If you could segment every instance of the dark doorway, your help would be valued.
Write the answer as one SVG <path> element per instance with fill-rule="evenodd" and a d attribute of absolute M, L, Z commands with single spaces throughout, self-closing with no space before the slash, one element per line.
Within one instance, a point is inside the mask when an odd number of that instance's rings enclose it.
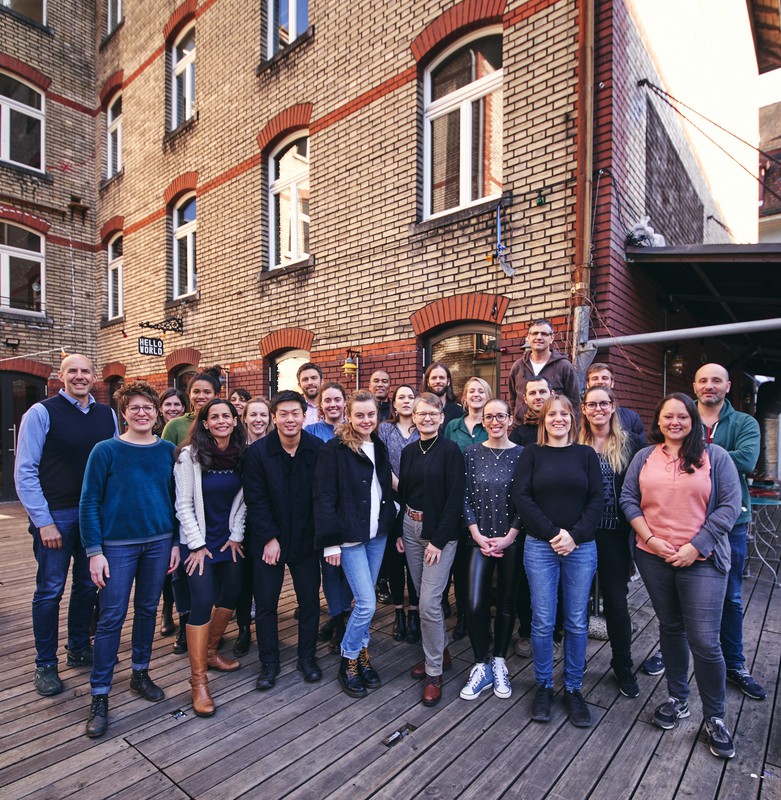
<path fill-rule="evenodd" d="M 0 378 L 0 424 L 2 440 L 2 459 L 0 467 L 0 498 L 4 501 L 16 499 L 14 480 L 14 462 L 19 428 L 22 416 L 28 408 L 45 397 L 46 380 L 16 373 L 1 373 Z"/>

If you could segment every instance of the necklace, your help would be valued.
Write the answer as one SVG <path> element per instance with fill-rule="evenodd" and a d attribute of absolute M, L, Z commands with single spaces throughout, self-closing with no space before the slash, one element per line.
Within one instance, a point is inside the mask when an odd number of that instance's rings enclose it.
<path fill-rule="evenodd" d="M 486 449 L 490 451 L 494 456 L 497 461 L 498 461 L 504 452 L 512 448 L 513 447 L 501 448 L 493 448 L 489 446 L 486 446 Z"/>
<path fill-rule="evenodd" d="M 438 432 L 433 438 L 430 445 L 426 448 L 424 448 L 423 443 L 424 440 L 419 439 L 418 442 L 421 452 L 425 455 L 432 449 L 438 439 Z"/>

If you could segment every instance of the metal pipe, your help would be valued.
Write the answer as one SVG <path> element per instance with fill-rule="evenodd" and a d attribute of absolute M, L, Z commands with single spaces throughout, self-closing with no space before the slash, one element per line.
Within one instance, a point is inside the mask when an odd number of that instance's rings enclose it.
<path fill-rule="evenodd" d="M 584 351 L 594 349 L 602 349 L 618 345 L 628 345 L 657 343 L 702 338 L 710 338 L 725 335 L 732 335 L 781 329 L 781 317 L 762 320 L 757 320 L 742 322 L 654 332 L 589 340 L 580 350 Z"/>

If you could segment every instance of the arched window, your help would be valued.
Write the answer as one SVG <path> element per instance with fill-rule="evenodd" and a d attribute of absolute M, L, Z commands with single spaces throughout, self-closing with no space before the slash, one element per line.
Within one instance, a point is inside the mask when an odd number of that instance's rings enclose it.
<path fill-rule="evenodd" d="M 44 237 L 34 231 L 6 222 L 0 221 L 0 308 L 11 309 L 16 311 L 40 313 L 45 310 L 45 258 Z"/>
<path fill-rule="evenodd" d="M 197 227 L 196 212 L 196 195 L 190 194 L 181 199 L 173 210 L 173 251 L 172 300 L 194 293 L 196 289 L 196 231 Z"/>
<path fill-rule="evenodd" d="M 290 44 L 307 30 L 309 22 L 308 17 L 308 0 L 267 0 L 268 38 L 268 57 L 270 58 L 277 52 Z"/>
<path fill-rule="evenodd" d="M 122 95 L 118 94 L 109 104 L 107 112 L 107 177 L 112 177 L 121 171 L 123 166 L 122 157 Z"/>
<path fill-rule="evenodd" d="M 501 396 L 499 377 L 499 340 L 496 326 L 473 323 L 448 328 L 430 336 L 426 343 L 426 364 L 436 361 L 446 364 L 451 371 L 453 388 L 457 399 L 460 399 L 464 384 L 469 377 L 481 377 L 490 385 L 495 396 Z"/>
<path fill-rule="evenodd" d="M 0 72 L 0 160 L 43 172 L 44 156 L 44 97 L 42 93 L 8 73 Z"/>
<path fill-rule="evenodd" d="M 271 358 L 270 381 L 270 397 L 282 390 L 300 391 L 297 378 L 297 370 L 304 364 L 310 361 L 310 354 L 304 350 L 288 350 L 277 354 Z"/>
<path fill-rule="evenodd" d="M 310 225 L 309 208 L 310 191 L 309 186 L 309 138 L 298 133 L 294 138 L 287 138 L 269 157 L 269 198 L 270 268 L 283 267 L 308 258 Z"/>
<path fill-rule="evenodd" d="M 111 240 L 108 246 L 107 300 L 107 319 L 112 320 L 120 317 L 124 314 L 123 279 L 123 235 L 119 234 Z"/>
<path fill-rule="evenodd" d="M 195 33 L 195 25 L 188 28 L 178 36 L 171 47 L 171 130 L 175 129 L 191 118 L 195 111 L 195 60 L 196 56 Z"/>
<path fill-rule="evenodd" d="M 502 90 L 502 35 L 482 32 L 466 42 L 462 41 L 445 51 L 424 73 L 424 218 L 502 195 L 502 121 L 503 113 Z"/>

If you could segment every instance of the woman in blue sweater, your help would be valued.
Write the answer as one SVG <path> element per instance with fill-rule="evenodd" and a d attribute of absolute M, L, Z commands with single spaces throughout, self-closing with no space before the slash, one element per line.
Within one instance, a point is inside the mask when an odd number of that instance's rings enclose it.
<path fill-rule="evenodd" d="M 138 381 L 127 385 L 114 394 L 118 409 L 128 427 L 121 437 L 100 442 L 91 452 L 84 476 L 80 506 L 81 537 L 90 562 L 90 576 L 100 592 L 100 615 L 95 636 L 92 673 L 90 680 L 92 700 L 86 732 L 91 739 L 102 736 L 108 728 L 108 700 L 122 627 L 127 613 L 131 588 L 135 581 L 132 641 L 132 673 L 130 688 L 149 701 L 160 701 L 165 695 L 148 675 L 158 604 L 166 572 L 173 572 L 179 564 L 179 550 L 174 536 L 176 525 L 173 502 L 174 446 L 151 433 L 157 421 L 159 403 L 157 394 L 149 384 Z"/>

